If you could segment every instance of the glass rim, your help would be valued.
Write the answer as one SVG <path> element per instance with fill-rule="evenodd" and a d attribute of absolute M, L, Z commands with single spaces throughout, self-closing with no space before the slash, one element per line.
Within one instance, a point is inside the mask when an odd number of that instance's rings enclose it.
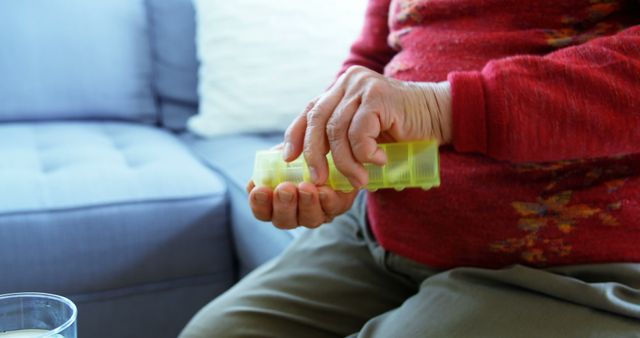
<path fill-rule="evenodd" d="M 50 337 L 56 334 L 58 334 L 70 327 L 77 319 L 77 307 L 72 301 L 65 297 L 59 295 L 46 293 L 36 292 L 19 292 L 17 293 L 0 294 L 0 301 L 8 299 L 21 298 L 44 298 L 60 302 L 70 307 L 72 311 L 70 318 L 65 322 L 61 325 L 55 328 L 48 331 L 47 333 L 38 337 Z"/>

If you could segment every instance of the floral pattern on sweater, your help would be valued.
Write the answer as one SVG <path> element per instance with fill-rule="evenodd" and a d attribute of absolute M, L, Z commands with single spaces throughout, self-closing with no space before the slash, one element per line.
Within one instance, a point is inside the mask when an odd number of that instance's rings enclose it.
<path fill-rule="evenodd" d="M 533 265 L 544 266 L 546 261 L 552 256 L 556 258 L 567 256 L 572 253 L 573 245 L 564 236 L 579 230 L 580 222 L 584 220 L 597 219 L 602 226 L 619 226 L 616 214 L 622 207 L 622 201 L 616 201 L 603 206 L 596 206 L 574 202 L 574 197 L 578 190 L 594 187 L 605 187 L 605 194 L 613 194 L 623 187 L 627 180 L 624 176 L 632 173 L 632 168 L 621 163 L 617 163 L 607 166 L 583 166 L 588 160 L 575 160 L 542 164 L 538 163 L 518 165 L 515 169 L 521 173 L 551 175 L 550 182 L 544 186 L 542 193 L 535 201 L 517 201 L 510 204 L 519 217 L 517 226 L 524 233 L 519 237 L 513 237 L 491 243 L 489 247 L 491 251 L 500 253 L 513 254 L 519 254 L 524 261 Z M 565 190 L 569 185 L 574 190 Z M 617 159 L 624 160 L 624 156 Z M 556 231 L 549 231 L 553 227 Z"/>
<path fill-rule="evenodd" d="M 548 44 L 553 47 L 560 48 L 583 43 L 598 37 L 612 35 L 626 28 L 626 26 L 614 20 L 609 20 L 607 17 L 621 8 L 622 4 L 617 0 L 590 0 L 590 5 L 586 7 L 576 14 L 564 16 L 561 20 L 562 28 L 556 29 L 546 29 L 544 32 Z"/>

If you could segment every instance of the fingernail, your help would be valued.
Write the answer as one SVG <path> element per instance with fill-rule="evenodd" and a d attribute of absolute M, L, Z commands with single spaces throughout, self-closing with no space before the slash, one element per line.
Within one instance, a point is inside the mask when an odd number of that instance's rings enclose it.
<path fill-rule="evenodd" d="M 355 189 L 358 190 L 362 188 L 363 186 L 363 185 L 359 179 L 351 179 L 350 182 Z"/>
<path fill-rule="evenodd" d="M 293 147 L 291 143 L 287 141 L 284 147 L 283 154 L 283 159 L 286 161 L 289 157 L 291 154 L 293 150 Z"/>
<path fill-rule="evenodd" d="M 373 162 L 376 163 L 386 163 L 386 155 L 384 151 L 382 149 L 378 148 L 369 156 L 368 160 Z"/>
<path fill-rule="evenodd" d="M 281 202 L 283 202 L 287 203 L 292 201 L 293 199 L 293 194 L 289 192 L 285 191 L 279 191 L 278 193 L 278 197 Z"/>
<path fill-rule="evenodd" d="M 313 183 L 317 183 L 318 177 L 317 172 L 315 168 L 310 166 L 309 169 L 311 180 Z"/>
<path fill-rule="evenodd" d="M 377 148 L 368 156 L 368 160 L 374 160 L 376 155 L 378 152 L 378 148 Z"/>
<path fill-rule="evenodd" d="M 300 201 L 304 203 L 309 203 L 312 201 L 313 195 L 310 193 L 306 191 L 300 190 L 299 193 Z"/>
<path fill-rule="evenodd" d="M 255 193 L 255 200 L 260 204 L 267 204 L 269 200 L 267 193 L 263 192 L 259 192 Z"/>

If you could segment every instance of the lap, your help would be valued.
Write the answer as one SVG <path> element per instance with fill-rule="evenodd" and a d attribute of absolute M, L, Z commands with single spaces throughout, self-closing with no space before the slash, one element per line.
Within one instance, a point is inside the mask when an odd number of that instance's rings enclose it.
<path fill-rule="evenodd" d="M 360 205 L 351 212 L 316 230 L 306 232 L 280 256 L 254 271 L 227 292 L 210 303 L 197 314 L 181 334 L 181 338 L 242 337 L 343 337 L 359 330 L 369 319 L 399 306 L 406 299 L 417 291 L 417 287 L 403 278 L 385 270 L 376 260 L 385 259 L 381 249 L 372 248 L 361 225 L 364 220 L 364 207 Z"/>
<path fill-rule="evenodd" d="M 497 270 L 466 268 L 453 269 L 430 277 L 424 280 L 417 294 L 407 299 L 401 306 L 368 321 L 360 332 L 351 336 L 360 338 L 385 337 L 523 337 L 561 337 L 565 338 L 614 337 L 640 337 L 640 264 L 600 264 L 596 265 L 573 266 L 542 270 L 518 266 Z"/>
<path fill-rule="evenodd" d="M 497 270 L 470 268 L 460 268 L 440 272 L 384 251 L 373 239 L 365 226 L 364 201 L 360 200 L 353 211 L 318 229 L 307 232 L 280 256 L 250 274 L 227 292 L 210 303 L 198 313 L 184 330 L 179 338 L 246 337 L 354 337 L 365 338 L 398 337 L 578 337 L 582 338 L 609 337 L 640 337 L 640 264 L 604 264 L 560 267 L 544 270 L 516 266 Z"/>

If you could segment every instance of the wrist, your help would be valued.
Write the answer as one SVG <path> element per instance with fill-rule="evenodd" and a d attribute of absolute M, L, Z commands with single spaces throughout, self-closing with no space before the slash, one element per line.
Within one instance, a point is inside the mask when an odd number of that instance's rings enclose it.
<path fill-rule="evenodd" d="M 415 109 L 419 112 L 419 115 L 426 121 L 425 126 L 429 126 L 429 129 L 424 132 L 437 140 L 442 144 L 447 144 L 452 142 L 453 135 L 452 116 L 452 110 L 451 87 L 448 81 L 440 82 L 415 82 L 411 83 L 411 87 L 418 91 L 418 95 L 413 95 L 415 99 L 420 101 L 414 104 Z"/>
<path fill-rule="evenodd" d="M 443 81 L 434 84 L 434 93 L 439 109 L 438 118 L 439 116 L 442 132 L 443 144 L 447 144 L 451 143 L 453 138 L 452 109 L 452 103 L 451 86 L 448 81 Z"/>

